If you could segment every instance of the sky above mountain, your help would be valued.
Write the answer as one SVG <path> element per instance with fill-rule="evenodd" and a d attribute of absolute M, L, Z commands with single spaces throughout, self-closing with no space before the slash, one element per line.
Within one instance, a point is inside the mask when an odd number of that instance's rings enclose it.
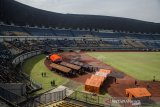
<path fill-rule="evenodd" d="M 152 22 L 160 23 L 160 0 L 15 0 L 17 1 L 30 6 L 45 10 L 55 12 L 61 13 L 80 14 L 98 15 L 111 16 L 122 17 L 135 19 Z"/>

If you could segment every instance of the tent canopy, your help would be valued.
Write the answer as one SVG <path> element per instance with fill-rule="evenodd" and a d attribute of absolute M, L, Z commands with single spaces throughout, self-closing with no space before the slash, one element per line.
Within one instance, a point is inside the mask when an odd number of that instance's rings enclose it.
<path fill-rule="evenodd" d="M 97 82 L 99 82 L 100 80 L 101 84 L 102 85 L 105 79 L 105 77 L 94 75 L 92 75 L 90 79 L 91 80 Z"/>
<path fill-rule="evenodd" d="M 71 70 L 71 69 L 64 66 L 53 63 L 49 65 L 51 66 L 49 67 L 53 67 L 51 68 L 56 69 L 65 73 L 69 73 Z"/>
<path fill-rule="evenodd" d="M 107 77 L 111 72 L 111 70 L 101 69 L 95 73 L 95 75 L 100 76 L 107 78 Z"/>
<path fill-rule="evenodd" d="M 107 77 L 109 73 L 110 75 L 111 71 L 111 70 L 100 69 L 100 70 L 95 73 L 95 75 L 93 75 L 88 79 L 87 80 L 85 84 L 85 90 L 88 91 L 92 92 L 99 93 L 100 89 L 101 86 Z"/>
<path fill-rule="evenodd" d="M 128 88 L 130 89 L 126 89 L 126 94 L 128 94 L 132 95 L 137 98 L 143 97 L 147 97 L 148 95 L 148 97 L 152 95 L 151 94 L 146 88 Z"/>
<path fill-rule="evenodd" d="M 85 90 L 88 91 L 96 93 L 99 93 L 100 88 L 103 83 L 103 82 L 105 79 L 105 77 L 94 75 L 93 75 L 88 79 L 86 80 L 85 85 Z"/>
<path fill-rule="evenodd" d="M 101 84 L 101 81 L 91 80 L 92 79 L 87 79 L 86 83 L 85 84 L 85 85 L 93 87 L 95 87 L 99 88 Z"/>
<path fill-rule="evenodd" d="M 50 60 L 54 62 L 59 60 L 60 62 L 62 59 L 59 55 L 55 54 L 54 54 L 50 56 Z"/>
<path fill-rule="evenodd" d="M 66 62 L 62 61 L 64 62 L 59 63 L 62 65 L 70 68 L 75 70 L 79 70 L 81 67 L 77 65 L 76 65 Z"/>
<path fill-rule="evenodd" d="M 111 73 L 111 70 L 101 69 L 100 68 L 98 72 L 103 72 L 109 74 Z"/>
<path fill-rule="evenodd" d="M 85 90 L 90 92 L 97 93 L 98 94 L 100 90 L 101 82 L 101 81 L 94 80 L 88 79 L 87 78 L 85 85 Z"/>

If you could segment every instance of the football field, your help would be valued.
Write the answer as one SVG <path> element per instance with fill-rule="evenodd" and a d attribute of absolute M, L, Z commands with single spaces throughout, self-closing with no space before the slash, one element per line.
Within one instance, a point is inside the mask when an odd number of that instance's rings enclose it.
<path fill-rule="evenodd" d="M 153 80 L 153 76 L 155 76 L 156 80 L 160 80 L 160 52 L 89 52 L 87 54 L 100 60 L 109 65 L 110 65 L 115 68 L 135 78 L 135 79 L 142 80 L 146 80 L 148 81 Z"/>

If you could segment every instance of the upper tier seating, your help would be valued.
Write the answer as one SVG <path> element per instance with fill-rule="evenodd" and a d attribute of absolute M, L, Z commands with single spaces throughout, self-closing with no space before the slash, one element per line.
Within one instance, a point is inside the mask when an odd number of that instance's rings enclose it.
<path fill-rule="evenodd" d="M 31 35 L 36 36 L 55 36 L 54 32 L 50 29 L 42 28 L 31 28 L 27 27 L 26 29 L 25 27 L 26 31 L 30 32 Z"/>
<path fill-rule="evenodd" d="M 54 34 L 55 32 L 56 36 L 73 36 L 70 30 L 60 29 L 54 29 Z"/>
<path fill-rule="evenodd" d="M 70 32 L 72 32 L 74 36 L 91 36 L 91 32 L 90 31 L 78 30 L 73 30 Z"/>
<path fill-rule="evenodd" d="M 142 39 L 149 40 L 153 40 L 153 35 L 143 34 L 128 34 L 127 36 L 133 39 Z"/>
<path fill-rule="evenodd" d="M 22 27 L 14 26 L 12 26 L 0 25 L 0 31 L 1 35 L 12 36 L 29 36 L 29 34 L 28 33 L 24 31 Z"/>
<path fill-rule="evenodd" d="M 160 35 L 158 34 L 146 34 L 130 33 L 119 33 L 103 32 L 94 31 L 80 30 L 76 30 L 64 29 L 60 29 L 44 28 L 39 28 L 23 27 L 16 26 L 4 25 L 0 25 L 0 35 L 5 36 L 31 36 L 29 35 L 36 36 L 67 36 L 74 37 L 72 36 L 77 37 L 77 36 L 82 37 L 98 37 L 102 38 L 117 39 L 123 39 L 127 37 L 129 37 L 130 39 L 134 39 L 151 40 L 160 40 Z"/>
<path fill-rule="evenodd" d="M 104 38 L 120 38 L 122 35 L 119 33 L 112 33 L 98 32 L 92 32 L 93 35 Z"/>

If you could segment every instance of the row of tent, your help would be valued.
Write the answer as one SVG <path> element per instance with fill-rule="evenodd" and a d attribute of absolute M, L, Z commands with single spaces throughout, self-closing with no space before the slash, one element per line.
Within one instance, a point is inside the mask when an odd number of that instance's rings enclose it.
<path fill-rule="evenodd" d="M 86 80 L 85 85 L 85 90 L 90 92 L 97 93 L 97 95 L 100 91 L 100 88 L 103 84 L 106 79 L 111 72 L 111 70 L 101 69 L 100 68 L 97 72 L 88 79 Z M 60 62 L 60 66 L 59 64 L 55 64 L 55 63 L 50 64 L 50 68 L 51 67 L 60 71 L 66 73 L 72 72 L 72 69 L 78 71 L 79 71 L 81 67 L 74 64 L 72 64 L 62 61 L 62 57 L 58 56 L 60 55 L 54 54 L 50 56 L 50 60 L 53 62 Z M 128 97 L 128 99 L 132 99 L 132 97 L 138 98 L 145 97 L 150 97 L 151 95 L 151 93 L 145 88 L 140 87 L 138 88 L 131 88 L 125 89 L 126 94 Z"/>
<path fill-rule="evenodd" d="M 54 54 L 49 57 L 49 58 L 53 63 L 50 64 L 50 66 L 51 68 L 60 72 L 64 74 L 71 75 L 69 76 L 73 75 L 71 76 L 78 74 L 76 73 L 81 73 L 82 72 L 81 67 L 82 66 L 80 66 L 66 62 L 63 61 L 61 56 L 58 55 L 58 54 Z"/>
<path fill-rule="evenodd" d="M 111 70 L 99 69 L 97 72 L 88 79 L 86 80 L 85 85 L 85 91 L 87 91 L 98 94 L 100 93 L 100 88 L 103 84 L 106 79 L 111 72 Z M 132 99 L 133 97 L 135 98 L 150 97 L 151 95 L 151 94 L 146 88 L 140 87 L 136 87 L 138 88 L 131 88 L 125 89 L 126 94 L 128 97 L 128 99 Z"/>

